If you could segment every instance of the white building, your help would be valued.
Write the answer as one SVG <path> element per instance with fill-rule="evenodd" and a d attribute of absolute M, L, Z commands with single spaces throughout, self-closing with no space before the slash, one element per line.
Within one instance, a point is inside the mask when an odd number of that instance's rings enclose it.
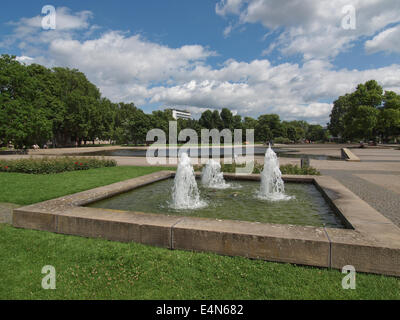
<path fill-rule="evenodd" d="M 178 110 L 176 109 L 172 109 L 172 115 L 175 120 L 182 119 L 184 119 L 188 120 L 192 119 L 191 114 L 190 112 L 186 111 Z"/>

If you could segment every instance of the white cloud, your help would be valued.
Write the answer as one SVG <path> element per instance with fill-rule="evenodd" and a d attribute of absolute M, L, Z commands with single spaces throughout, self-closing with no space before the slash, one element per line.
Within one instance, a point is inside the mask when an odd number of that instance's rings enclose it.
<path fill-rule="evenodd" d="M 232 31 L 233 30 L 233 26 L 230 24 L 224 29 L 223 33 L 224 37 L 228 37 L 229 35 Z"/>
<path fill-rule="evenodd" d="M 217 5 L 216 12 L 220 15 L 237 14 L 240 23 L 260 23 L 270 30 L 279 30 L 280 34 L 277 45 L 283 54 L 289 55 L 301 53 L 306 60 L 316 58 L 320 59 L 333 58 L 353 45 L 354 41 L 363 37 L 370 37 L 391 24 L 400 22 L 400 1 L 396 0 L 284 0 L 277 1 L 272 0 L 243 0 L 239 1 L 222 1 Z M 346 30 L 342 28 L 342 20 L 345 16 L 341 9 L 346 5 L 353 5 L 356 10 L 356 30 Z"/>
<path fill-rule="evenodd" d="M 267 113 L 277 113 L 285 120 L 303 119 L 324 124 L 328 121 L 332 100 L 345 93 L 354 90 L 356 85 L 375 78 L 385 89 L 400 92 L 400 65 L 393 65 L 382 68 L 361 71 L 344 69 L 336 70 L 332 64 L 323 59 L 311 59 L 302 65 L 287 63 L 272 65 L 268 59 L 263 59 L 246 62 L 229 59 L 221 66 L 214 67 L 207 63 L 207 59 L 217 53 L 201 45 L 186 45 L 174 48 L 147 40 L 138 34 L 134 35 L 117 31 L 110 31 L 88 39 L 78 39 L 73 28 L 62 33 L 63 37 L 49 37 L 47 32 L 38 28 L 36 32 L 21 38 L 19 44 L 26 43 L 19 60 L 28 63 L 35 62 L 50 66 L 66 66 L 79 69 L 102 90 L 103 95 L 115 101 L 135 102 L 139 107 L 147 104 L 177 106 L 188 109 L 196 114 L 209 108 L 219 109 L 226 107 L 241 115 L 256 116 Z M 93 26 L 81 24 L 83 33 L 89 31 Z M 22 27 L 22 21 L 18 21 L 18 27 Z"/>
<path fill-rule="evenodd" d="M 31 57 L 25 56 L 18 56 L 20 57 L 16 57 L 16 60 L 20 62 L 25 64 L 29 64 L 32 63 L 35 59 Z"/>
<path fill-rule="evenodd" d="M 70 9 L 65 7 L 61 7 L 56 9 L 56 30 L 50 31 L 47 33 L 54 33 L 59 32 L 86 29 L 89 27 L 89 20 L 93 16 L 92 12 L 88 11 L 83 11 L 75 13 L 71 13 Z M 28 18 L 22 18 L 16 22 L 9 22 L 8 24 L 14 27 L 14 37 L 18 38 L 22 38 L 35 33 L 42 28 L 42 19 L 44 16 L 39 15 L 34 17 Z"/>
<path fill-rule="evenodd" d="M 189 105 L 201 108 L 206 106 L 227 107 L 231 109 L 238 110 L 239 114 L 255 116 L 265 113 L 279 113 L 283 119 L 306 119 L 326 124 L 332 105 L 329 103 L 321 102 L 321 100 L 331 100 L 355 89 L 356 85 L 375 78 L 385 89 L 399 91 L 400 87 L 400 78 L 395 75 L 400 73 L 400 66 L 396 65 L 378 69 L 362 71 L 345 69 L 337 71 L 333 70 L 331 64 L 321 61 L 308 62 L 301 67 L 295 64 L 286 63 L 274 67 L 266 60 L 256 60 L 250 63 L 238 62 L 233 60 L 226 63 L 224 67 L 217 69 L 202 66 L 195 69 L 188 77 L 197 79 L 170 87 L 161 86 L 151 89 L 152 102 L 161 102 L 170 105 Z"/>
<path fill-rule="evenodd" d="M 221 2 L 216 4 L 216 13 L 222 16 L 224 16 L 228 14 L 239 14 L 239 13 L 244 1 L 240 0 L 222 0 Z"/>
<path fill-rule="evenodd" d="M 208 57 L 214 54 L 203 47 L 199 45 L 186 45 L 179 48 L 172 48 L 148 41 L 144 39 L 139 35 L 127 36 L 119 32 L 112 31 L 104 34 L 99 38 L 92 40 L 81 41 L 75 40 L 54 40 L 49 47 L 49 54 L 60 63 L 64 65 L 77 66 L 94 77 L 98 81 L 105 83 L 109 83 L 122 84 L 128 82 L 136 82 L 144 84 L 149 84 L 152 82 L 159 82 L 168 81 L 177 73 L 187 72 Z"/>
<path fill-rule="evenodd" d="M 379 51 L 383 51 L 393 53 L 400 53 L 400 25 L 396 26 L 383 31 L 370 40 L 366 41 L 365 45 L 365 49 L 370 53 L 378 52 Z"/>

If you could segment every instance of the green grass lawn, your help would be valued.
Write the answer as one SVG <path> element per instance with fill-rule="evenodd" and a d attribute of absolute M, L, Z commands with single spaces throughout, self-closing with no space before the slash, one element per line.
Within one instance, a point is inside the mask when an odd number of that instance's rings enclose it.
<path fill-rule="evenodd" d="M 8 173 L 0 172 L 0 202 L 5 202 L 26 205 L 43 201 L 71 194 L 125 180 L 162 170 L 168 170 L 171 168 L 149 167 L 127 167 L 122 166 L 118 167 L 114 167 L 94 169 L 83 171 L 76 171 L 44 175 L 13 173 Z"/>
<path fill-rule="evenodd" d="M 174 251 L 132 243 L 121 243 L 98 239 L 89 239 L 46 232 L 20 229 L 16 229 L 8 225 L 0 224 L 0 299 L 400 299 L 400 279 L 392 277 L 364 274 L 357 274 L 356 290 L 345 290 L 340 286 L 344 275 L 340 271 L 268 262 L 237 257 L 226 257 L 213 254 Z M 21 204 L 29 204 L 158 171 L 163 168 L 135 167 L 115 167 L 48 175 L 36 175 L 9 173 L 0 173 L 0 202 L 11 202 Z M 53 265 L 56 269 L 57 275 L 56 290 L 45 290 L 41 288 L 42 275 L 41 270 L 44 265 Z"/>
<path fill-rule="evenodd" d="M 400 280 L 395 278 L 375 275 L 357 274 L 355 290 L 344 290 L 341 286 L 343 275 L 339 271 L 259 261 L 238 257 L 225 257 L 212 254 L 174 251 L 132 243 L 120 243 L 97 239 L 90 239 L 29 230 L 16 229 L 6 225 L 0 225 L 0 275 L 0 299 L 400 299 Z M 53 265 L 56 270 L 56 290 L 45 290 L 41 288 L 42 275 L 41 270 L 44 265 Z"/>

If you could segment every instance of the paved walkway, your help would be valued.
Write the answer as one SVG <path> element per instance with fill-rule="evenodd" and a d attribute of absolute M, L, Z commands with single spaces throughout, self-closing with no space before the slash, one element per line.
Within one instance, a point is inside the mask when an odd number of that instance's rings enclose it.
<path fill-rule="evenodd" d="M 358 196 L 393 222 L 400 227 L 400 150 L 390 149 L 383 149 L 368 148 L 364 149 L 352 149 L 353 152 L 360 158 L 361 162 L 311 161 L 311 165 L 316 167 L 325 175 L 329 175 L 333 177 L 344 185 Z"/>

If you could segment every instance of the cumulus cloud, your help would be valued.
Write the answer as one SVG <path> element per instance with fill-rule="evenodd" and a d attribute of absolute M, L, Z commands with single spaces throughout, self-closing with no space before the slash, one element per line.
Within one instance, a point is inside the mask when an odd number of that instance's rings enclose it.
<path fill-rule="evenodd" d="M 49 47 L 49 52 L 52 57 L 56 58 L 58 62 L 64 65 L 78 66 L 88 73 L 95 77 L 99 81 L 107 83 L 121 84 L 132 81 L 145 84 L 155 81 L 157 82 L 168 81 L 177 73 L 186 72 L 214 53 L 199 45 L 186 45 L 179 48 L 171 48 L 148 41 L 144 39 L 139 35 L 127 36 L 120 32 L 111 31 L 96 39 L 83 41 L 59 39 L 52 42 Z"/>
<path fill-rule="evenodd" d="M 350 48 L 357 39 L 374 36 L 378 32 L 391 24 L 400 22 L 400 2 L 396 0 L 284 0 L 277 1 L 272 0 L 228 0 L 219 2 L 216 8 L 216 13 L 222 16 L 237 15 L 240 23 L 260 23 L 270 30 L 280 30 L 280 35 L 275 47 L 283 54 L 290 55 L 300 53 L 307 60 L 316 58 L 321 59 L 333 58 L 341 52 Z M 341 9 L 351 4 L 356 9 L 356 28 L 352 30 L 344 29 L 341 24 L 346 15 Z"/>
<path fill-rule="evenodd" d="M 302 119 L 323 124 L 327 122 L 332 106 L 330 102 L 338 96 L 355 89 L 356 85 L 374 78 L 387 90 L 400 91 L 400 65 L 393 65 L 382 68 L 361 71 L 344 69 L 338 70 L 326 59 L 310 59 L 301 65 L 294 63 L 282 63 L 274 66 L 268 59 L 258 59 L 247 62 L 228 59 L 222 65 L 215 67 L 209 64 L 207 59 L 217 54 L 210 49 L 200 45 L 186 45 L 174 48 L 147 40 L 139 34 L 133 35 L 119 31 L 109 31 L 89 39 L 79 38 L 75 33 L 77 27 L 84 32 L 89 32 L 93 26 L 82 23 L 71 29 L 63 31 L 62 37 L 49 37 L 47 32 L 40 29 L 20 39 L 26 46 L 18 60 L 27 63 L 37 62 L 49 66 L 64 66 L 81 69 L 101 90 L 103 95 L 114 101 L 135 102 L 138 106 L 153 105 L 176 106 L 188 109 L 196 115 L 209 108 L 219 109 L 226 107 L 241 115 L 254 117 L 266 113 L 278 113 L 284 120 Z M 221 7 L 221 14 L 236 13 L 236 4 L 240 9 L 239 2 L 226 0 L 226 5 L 230 4 L 234 7 L 225 10 Z M 71 16 L 83 17 L 81 21 L 88 21 L 90 15 L 79 15 L 66 11 Z M 18 29 L 25 23 L 29 26 L 31 20 L 21 20 L 16 25 Z"/>
<path fill-rule="evenodd" d="M 56 8 L 56 29 L 42 34 L 56 34 L 56 32 L 58 37 L 61 32 L 68 31 L 68 32 L 85 29 L 89 28 L 90 23 L 88 22 L 93 15 L 91 11 L 87 11 L 87 10 L 74 13 L 68 8 L 64 7 Z M 25 17 L 15 22 L 13 20 L 7 24 L 14 27 L 14 32 L 12 36 L 14 40 L 22 39 L 27 37 L 30 35 L 35 35 L 42 27 L 42 20 L 44 16 L 39 15 L 34 17 L 28 18 Z"/>
<path fill-rule="evenodd" d="M 375 78 L 385 89 L 398 91 L 400 87 L 400 78 L 395 76 L 400 72 L 400 66 L 396 65 L 378 69 L 362 71 L 345 69 L 337 71 L 333 70 L 331 64 L 321 61 L 308 62 L 301 67 L 295 64 L 287 63 L 275 66 L 271 65 L 268 60 L 257 60 L 250 63 L 239 62 L 231 60 L 221 69 L 213 69 L 209 67 L 198 67 L 187 77 L 198 79 L 189 81 L 169 87 L 160 86 L 151 90 L 151 102 L 161 102 L 169 104 L 188 105 L 200 108 L 208 106 L 226 107 L 237 111 L 242 115 L 256 116 L 263 113 L 278 113 L 285 119 L 305 119 L 321 123 L 327 123 L 332 104 L 320 100 L 332 100 L 340 95 L 355 89 L 356 85 Z"/>
<path fill-rule="evenodd" d="M 372 39 L 365 42 L 365 48 L 368 52 L 372 53 L 380 51 L 383 51 L 391 53 L 400 53 L 400 25 L 387 29 L 381 32 Z"/>

